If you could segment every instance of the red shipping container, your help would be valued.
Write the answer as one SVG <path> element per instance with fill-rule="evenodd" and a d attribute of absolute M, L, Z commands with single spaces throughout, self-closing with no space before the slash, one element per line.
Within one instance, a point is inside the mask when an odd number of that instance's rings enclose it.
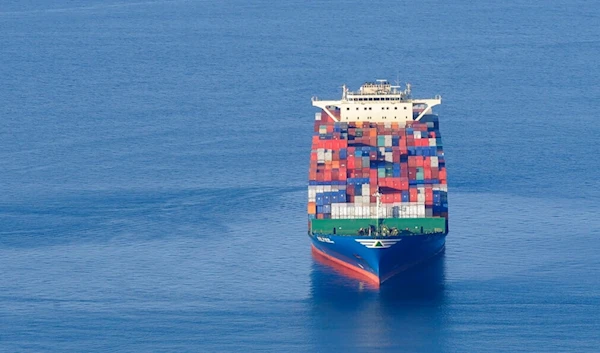
<path fill-rule="evenodd" d="M 429 167 L 425 167 L 424 170 L 424 179 L 432 179 L 432 173 L 430 168 Z"/>
<path fill-rule="evenodd" d="M 439 171 L 439 179 L 447 179 L 447 175 L 446 170 L 445 168 L 441 168 Z"/>
<path fill-rule="evenodd" d="M 371 181 L 377 181 L 378 179 L 378 174 L 376 169 L 370 169 L 369 172 L 369 177 Z"/>
<path fill-rule="evenodd" d="M 439 172 L 437 168 L 432 168 L 431 171 L 431 178 L 434 179 L 439 179 Z"/>
<path fill-rule="evenodd" d="M 391 182 L 389 177 L 385 177 L 383 178 L 378 178 L 379 182 L 379 186 L 384 187 L 386 188 L 391 186 Z"/>
<path fill-rule="evenodd" d="M 352 170 L 356 168 L 355 161 L 356 161 L 355 157 L 349 157 L 347 160 L 347 165 L 348 169 L 352 169 Z"/>
<path fill-rule="evenodd" d="M 348 147 L 347 150 L 347 159 L 349 160 L 355 156 L 355 147 Z"/>
<path fill-rule="evenodd" d="M 339 170 L 337 169 L 333 169 L 331 172 L 331 176 L 332 180 L 337 181 L 339 180 Z"/>
<path fill-rule="evenodd" d="M 403 191 L 408 191 L 410 186 L 408 179 L 408 177 L 403 177 L 401 182 L 400 185 L 400 189 Z"/>
<path fill-rule="evenodd" d="M 417 202 L 418 200 L 418 190 L 415 188 L 410 188 L 409 190 L 409 194 L 410 202 Z"/>
<path fill-rule="evenodd" d="M 425 192 L 425 200 L 426 204 L 430 205 L 433 204 L 433 190 L 431 189 L 426 189 Z"/>
<path fill-rule="evenodd" d="M 324 181 L 332 181 L 332 174 L 330 169 L 326 169 L 324 172 Z"/>
<path fill-rule="evenodd" d="M 401 193 L 394 193 L 393 196 L 393 202 L 401 202 L 402 198 Z"/>

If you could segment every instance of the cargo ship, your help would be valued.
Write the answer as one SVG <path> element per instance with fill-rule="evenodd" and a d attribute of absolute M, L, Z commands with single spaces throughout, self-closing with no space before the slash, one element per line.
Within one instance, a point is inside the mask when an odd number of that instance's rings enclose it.
<path fill-rule="evenodd" d="M 447 175 L 438 117 L 431 108 L 442 103 L 440 95 L 430 99 L 412 99 L 410 83 L 404 87 L 393 85 L 386 80 L 364 83 L 358 91 L 351 91 L 343 85 L 341 100 L 321 100 L 313 96 L 312 105 L 321 109 L 315 115 L 310 160 L 308 194 L 308 233 L 311 240 L 313 253 L 347 268 L 379 285 L 401 271 L 435 256 L 443 251 L 448 227 Z"/>

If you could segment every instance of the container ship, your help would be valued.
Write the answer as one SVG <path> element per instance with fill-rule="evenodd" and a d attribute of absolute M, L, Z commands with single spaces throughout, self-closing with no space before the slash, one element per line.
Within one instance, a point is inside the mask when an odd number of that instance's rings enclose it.
<path fill-rule="evenodd" d="M 448 227 L 447 175 L 438 119 L 431 108 L 442 103 L 440 95 L 430 99 L 412 99 L 410 83 L 403 88 L 383 80 L 362 84 L 358 91 L 351 91 L 344 85 L 341 100 L 321 100 L 313 96 L 312 105 L 321 109 L 315 116 L 310 159 L 308 194 L 308 226 L 313 252 L 349 269 L 379 285 L 401 271 L 430 258 L 443 251 Z"/>

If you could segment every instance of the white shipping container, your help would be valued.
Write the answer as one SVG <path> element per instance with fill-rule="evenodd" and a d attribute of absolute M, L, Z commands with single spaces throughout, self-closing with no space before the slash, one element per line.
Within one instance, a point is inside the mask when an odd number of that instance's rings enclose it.
<path fill-rule="evenodd" d="M 436 145 L 436 139 L 434 138 L 429 138 L 429 146 L 431 147 L 435 147 Z"/>
<path fill-rule="evenodd" d="M 438 168 L 439 166 L 439 161 L 437 156 L 432 156 L 431 159 L 431 167 Z"/>
<path fill-rule="evenodd" d="M 384 138 L 385 146 L 387 147 L 391 147 L 392 145 L 392 136 L 390 135 L 385 135 Z"/>
<path fill-rule="evenodd" d="M 333 203 L 331 206 L 331 215 L 332 219 L 339 219 L 339 211 L 338 207 L 336 207 Z"/>
<path fill-rule="evenodd" d="M 324 186 L 322 185 L 317 185 L 316 188 L 316 192 L 319 193 L 323 193 L 324 191 Z"/>
<path fill-rule="evenodd" d="M 324 192 L 331 192 L 332 190 L 332 186 L 330 185 L 324 185 L 323 188 L 324 188 Z"/>
<path fill-rule="evenodd" d="M 361 187 L 361 193 L 363 196 L 367 196 L 370 195 L 370 185 L 368 184 L 363 184 Z"/>
<path fill-rule="evenodd" d="M 393 152 L 385 152 L 385 161 L 388 162 L 393 162 Z"/>
<path fill-rule="evenodd" d="M 422 131 L 415 131 L 413 132 L 414 138 L 420 138 L 422 137 L 421 132 Z"/>

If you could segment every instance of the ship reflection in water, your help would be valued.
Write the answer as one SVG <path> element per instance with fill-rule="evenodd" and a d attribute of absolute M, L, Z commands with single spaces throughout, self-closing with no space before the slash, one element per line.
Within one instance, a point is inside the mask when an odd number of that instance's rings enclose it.
<path fill-rule="evenodd" d="M 444 328 L 447 319 L 443 311 L 445 299 L 444 288 L 445 284 L 444 271 L 445 258 L 443 253 L 428 261 L 398 274 L 379 286 L 375 285 L 355 272 L 336 264 L 313 252 L 312 287 L 314 329 L 314 341 L 316 350 L 355 350 L 392 349 L 437 351 L 444 346 Z"/>

